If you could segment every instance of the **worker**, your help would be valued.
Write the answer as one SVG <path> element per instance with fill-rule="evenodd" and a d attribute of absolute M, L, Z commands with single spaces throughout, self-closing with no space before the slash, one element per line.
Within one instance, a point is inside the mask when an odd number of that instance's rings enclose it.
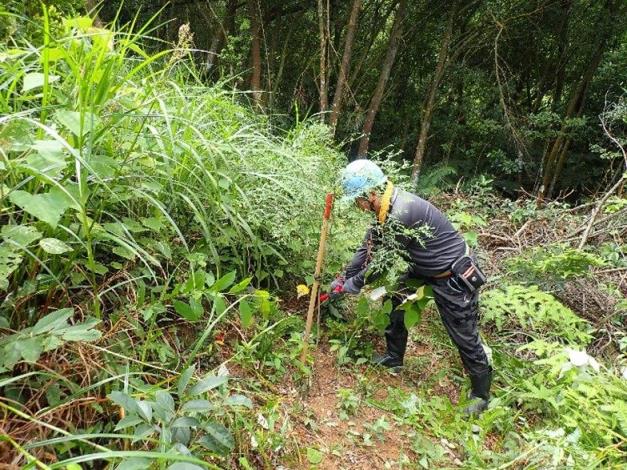
<path fill-rule="evenodd" d="M 443 323 L 451 339 L 458 349 L 460 356 L 471 382 L 470 405 L 465 409 L 466 415 L 478 415 L 487 408 L 492 377 L 492 370 L 480 339 L 478 329 L 478 289 L 485 282 L 485 278 L 465 241 L 442 212 L 429 202 L 409 192 L 396 188 L 375 163 L 364 158 L 352 162 L 342 171 L 341 180 L 344 201 L 354 202 L 360 209 L 373 213 L 376 221 L 367 232 L 362 246 L 358 249 L 343 276 L 339 277 L 331 284 L 330 291 L 334 297 L 340 294 L 358 294 L 370 278 L 369 269 L 377 249 L 386 250 L 385 244 L 381 243 L 383 234 L 393 226 L 401 227 L 392 235 L 401 248 L 409 268 L 402 277 L 395 295 L 391 295 L 392 307 L 389 324 L 385 330 L 386 353 L 372 357 L 375 364 L 397 370 L 402 366 L 406 349 L 408 334 L 404 321 L 404 312 L 400 307 L 404 299 L 405 286 L 412 280 L 418 280 L 430 285 Z M 418 239 L 406 235 L 413 229 L 427 234 Z"/>

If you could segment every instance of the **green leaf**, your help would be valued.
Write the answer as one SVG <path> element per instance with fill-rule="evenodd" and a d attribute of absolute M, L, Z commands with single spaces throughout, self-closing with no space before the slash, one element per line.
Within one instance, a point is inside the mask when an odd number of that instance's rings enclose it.
<path fill-rule="evenodd" d="M 103 275 L 107 273 L 108 272 L 108 268 L 104 265 L 98 262 L 94 262 L 93 265 L 87 260 L 82 260 L 82 265 L 88 270 L 97 274 Z"/>
<path fill-rule="evenodd" d="M 10 245 L 7 242 L 0 244 L 0 290 L 7 290 L 9 285 L 8 279 L 11 274 L 19 267 L 23 257 L 21 250 L 16 246 Z"/>
<path fill-rule="evenodd" d="M 71 18 L 63 19 L 63 23 L 66 28 L 76 28 L 80 30 L 85 31 L 90 28 L 93 24 L 93 19 L 88 16 L 77 16 Z"/>
<path fill-rule="evenodd" d="M 201 438 L 198 442 L 209 450 L 223 455 L 232 450 L 235 444 L 233 437 L 230 432 L 226 427 L 219 423 L 208 423 L 204 428 L 207 434 Z"/>
<path fill-rule="evenodd" d="M 37 337 L 33 337 L 29 338 L 25 338 L 14 342 L 14 347 L 20 354 L 23 359 L 28 362 L 36 362 L 39 358 L 43 350 L 41 339 Z"/>
<path fill-rule="evenodd" d="M 368 299 L 364 296 L 362 296 L 359 300 L 356 310 L 359 316 L 367 316 L 368 313 L 370 309 L 368 302 Z"/>
<path fill-rule="evenodd" d="M 61 254 L 72 251 L 72 248 L 62 241 L 58 239 L 54 238 L 45 238 L 41 240 L 40 239 L 39 244 L 43 250 L 50 254 Z"/>
<path fill-rule="evenodd" d="M 72 308 L 59 309 L 47 315 L 40 319 L 34 326 L 31 332 L 32 334 L 37 335 L 42 333 L 49 332 L 64 327 L 68 327 L 67 321 L 73 314 L 74 312 Z"/>
<path fill-rule="evenodd" d="M 84 322 L 64 329 L 59 331 L 59 333 L 65 341 L 95 341 L 101 337 L 101 332 L 97 330 L 93 329 L 99 322 L 98 320 L 92 319 Z"/>
<path fill-rule="evenodd" d="M 178 300 L 174 300 L 173 303 L 176 312 L 184 318 L 190 321 L 197 321 L 200 317 L 197 310 L 192 309 L 189 304 Z"/>
<path fill-rule="evenodd" d="M 307 448 L 307 458 L 309 462 L 313 465 L 317 465 L 321 463 L 324 455 L 319 450 L 309 447 L 311 448 Z"/>
<path fill-rule="evenodd" d="M 422 312 L 419 306 L 412 302 L 407 304 L 402 309 L 405 310 L 404 321 L 406 328 L 411 328 L 420 322 L 422 314 Z"/>
<path fill-rule="evenodd" d="M 149 424 L 146 423 L 138 425 L 133 434 L 133 443 L 143 439 L 150 437 L 155 432 L 155 428 Z"/>
<path fill-rule="evenodd" d="M 175 403 L 173 398 L 171 394 L 164 390 L 158 390 L 155 394 L 155 398 L 154 411 L 157 416 L 164 422 L 169 422 L 173 417 L 175 413 Z"/>
<path fill-rule="evenodd" d="M 128 415 L 130 416 L 126 416 L 119 421 L 116 426 L 114 430 L 116 431 L 130 427 L 131 427 L 144 422 L 143 419 L 138 416 L 134 415 Z"/>
<path fill-rule="evenodd" d="M 241 406 L 252 410 L 253 405 L 251 399 L 243 395 L 235 394 L 230 396 L 225 400 L 225 404 L 232 406 Z"/>
<path fill-rule="evenodd" d="M 236 277 L 237 273 L 236 271 L 231 271 L 217 280 L 212 286 L 210 291 L 217 292 L 221 292 L 225 290 L 232 285 Z"/>
<path fill-rule="evenodd" d="M 195 371 L 195 364 L 189 367 L 180 375 L 177 386 L 177 393 L 179 397 L 183 394 L 189 383 L 189 382 Z"/>
<path fill-rule="evenodd" d="M 37 140 L 29 147 L 35 152 L 30 152 L 26 158 L 25 163 L 21 163 L 20 167 L 29 170 L 39 179 L 43 182 L 48 182 L 51 177 L 56 179 L 61 173 L 68 163 L 66 149 L 60 141 L 54 140 Z"/>
<path fill-rule="evenodd" d="M 159 232 L 164 226 L 164 225 L 161 219 L 154 217 L 150 217 L 148 218 L 143 218 L 141 219 L 141 223 L 146 227 L 156 232 Z"/>
<path fill-rule="evenodd" d="M 45 395 L 49 406 L 53 407 L 61 403 L 61 389 L 58 383 L 54 383 L 47 388 Z"/>
<path fill-rule="evenodd" d="M 140 401 L 136 401 L 138 414 L 147 421 L 150 422 L 152 419 L 153 412 L 151 403 L 147 401 L 143 400 L 138 400 Z"/>
<path fill-rule="evenodd" d="M 181 410 L 183 412 L 204 412 L 213 410 L 216 407 L 210 401 L 206 400 L 190 400 L 182 405 Z"/>
<path fill-rule="evenodd" d="M 25 247 L 29 245 L 33 242 L 41 238 L 42 234 L 33 226 L 21 225 L 6 225 L 2 227 L 1 235 L 5 239 L 9 239 L 21 246 Z"/>
<path fill-rule="evenodd" d="M 178 418 L 173 422 L 171 426 L 172 428 L 183 427 L 196 427 L 200 425 L 200 422 L 195 418 L 187 416 L 183 416 Z"/>
<path fill-rule="evenodd" d="M 136 257 L 136 252 L 131 249 L 127 247 L 122 245 L 119 245 L 114 247 L 111 251 L 122 258 L 133 261 Z"/>
<path fill-rule="evenodd" d="M 184 284 L 182 292 L 186 293 L 190 293 L 199 290 L 203 288 L 205 284 L 205 278 L 206 274 L 203 270 L 199 270 L 194 272 Z"/>
<path fill-rule="evenodd" d="M 59 190 L 53 190 L 48 193 L 43 193 L 34 195 L 22 190 L 13 191 L 9 196 L 11 202 L 30 214 L 47 223 L 53 228 L 55 228 L 64 212 L 73 205 L 66 195 Z"/>
<path fill-rule="evenodd" d="M 194 297 L 190 297 L 189 300 L 190 307 L 196 319 L 200 319 L 204 313 L 204 309 L 202 303 Z"/>
<path fill-rule="evenodd" d="M 247 328 L 251 326 L 253 322 L 253 312 L 251 307 L 249 303 L 245 300 L 240 300 L 239 306 L 240 320 L 242 327 Z"/>
<path fill-rule="evenodd" d="M 214 299 L 214 303 L 215 309 L 217 314 L 220 315 L 226 310 L 227 306 L 223 296 L 221 295 L 217 295 Z"/>
<path fill-rule="evenodd" d="M 144 470 L 151 467 L 151 462 L 149 459 L 141 458 L 130 458 L 124 460 L 117 466 L 115 470 Z"/>
<path fill-rule="evenodd" d="M 137 414 L 138 410 L 137 401 L 127 394 L 123 392 L 119 391 L 113 391 L 107 396 L 112 402 L 121 407 L 129 414 Z"/>
<path fill-rule="evenodd" d="M 67 55 L 65 50 L 61 48 L 55 47 L 48 47 L 48 49 L 47 58 L 48 62 L 53 62 L 57 61 L 62 58 L 65 58 Z M 43 56 L 42 59 L 43 61 Z"/>
<path fill-rule="evenodd" d="M 250 283 L 252 279 L 252 277 L 247 277 L 234 286 L 229 290 L 229 293 L 235 294 L 239 293 L 243 291 L 247 288 Z"/>
<path fill-rule="evenodd" d="M 79 464 L 73 463 L 69 463 L 71 464 L 66 465 L 65 470 L 82 470 L 82 468 Z"/>
<path fill-rule="evenodd" d="M 36 88 L 39 88 L 43 86 L 45 82 L 45 75 L 42 73 L 36 72 L 32 72 L 24 75 L 23 83 L 22 88 L 22 93 L 27 92 Z M 58 80 L 61 77 L 54 75 L 49 74 L 48 77 L 48 83 L 52 83 Z"/>
<path fill-rule="evenodd" d="M 96 115 L 90 112 L 83 112 L 83 127 L 81 130 L 81 113 L 79 112 L 67 110 L 58 110 L 55 115 L 59 122 L 77 136 L 81 137 L 88 133 L 99 125 L 100 120 Z"/>
<path fill-rule="evenodd" d="M 476 247 L 478 243 L 478 233 L 474 231 L 468 231 L 463 234 L 464 240 L 472 247 Z"/>
<path fill-rule="evenodd" d="M 206 392 L 220 386 L 224 384 L 228 381 L 228 377 L 222 376 L 208 375 L 203 379 L 193 386 L 189 393 L 193 396 L 198 395 Z"/>
<path fill-rule="evenodd" d="M 212 287 L 215 282 L 215 275 L 213 274 L 214 273 L 210 271 L 206 273 L 205 284 L 207 288 L 208 288 Z"/>

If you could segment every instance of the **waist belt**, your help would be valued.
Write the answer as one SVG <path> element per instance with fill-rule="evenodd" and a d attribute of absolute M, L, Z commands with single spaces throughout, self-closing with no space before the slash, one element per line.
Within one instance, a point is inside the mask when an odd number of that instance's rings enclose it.
<path fill-rule="evenodd" d="M 436 275 L 432 276 L 432 278 L 437 279 L 446 279 L 452 276 L 454 274 L 453 273 L 450 269 Z M 465 242 L 465 251 L 463 256 L 469 256 L 470 254 L 470 249 L 469 245 Z"/>
<path fill-rule="evenodd" d="M 445 279 L 451 277 L 453 273 L 452 272 L 451 270 L 448 270 L 433 276 L 433 278 L 438 279 Z"/>

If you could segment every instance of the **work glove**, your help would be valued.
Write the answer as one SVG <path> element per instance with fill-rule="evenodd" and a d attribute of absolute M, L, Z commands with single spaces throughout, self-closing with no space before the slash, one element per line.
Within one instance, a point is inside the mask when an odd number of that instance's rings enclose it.
<path fill-rule="evenodd" d="M 344 291 L 343 287 L 344 281 L 344 277 L 338 277 L 330 284 L 330 293 L 324 293 L 320 295 L 320 304 L 330 299 L 334 299 L 341 295 Z"/>
<path fill-rule="evenodd" d="M 330 292 L 335 293 L 339 293 L 343 292 L 343 288 L 344 282 L 345 280 L 343 276 L 338 276 L 330 285 Z"/>

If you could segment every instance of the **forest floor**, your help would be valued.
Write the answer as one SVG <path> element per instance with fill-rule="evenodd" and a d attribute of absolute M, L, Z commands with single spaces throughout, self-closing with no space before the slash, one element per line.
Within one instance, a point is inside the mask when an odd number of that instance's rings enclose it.
<path fill-rule="evenodd" d="M 436 312 L 429 308 L 420 325 L 411 331 L 405 365 L 398 374 L 365 364 L 360 365 L 348 364 L 339 366 L 335 351 L 331 351 L 326 338 L 322 339 L 315 352 L 313 370 L 308 389 L 303 393 L 292 390 L 291 396 L 282 403 L 283 410 L 291 417 L 293 425 L 290 435 L 294 448 L 281 463 L 287 468 L 352 469 L 395 468 L 415 467 L 422 458 L 422 465 L 427 469 L 432 458 L 438 460 L 438 468 L 462 466 L 462 449 L 457 443 L 430 434 L 428 419 L 422 420 L 419 413 L 409 417 L 408 412 L 413 402 L 434 396 L 440 411 L 447 410 L 451 419 L 463 419 L 460 397 L 463 391 L 465 380 L 461 378 L 461 367 L 456 352 L 448 340 Z M 383 338 L 375 339 L 377 349 L 384 349 Z"/>

